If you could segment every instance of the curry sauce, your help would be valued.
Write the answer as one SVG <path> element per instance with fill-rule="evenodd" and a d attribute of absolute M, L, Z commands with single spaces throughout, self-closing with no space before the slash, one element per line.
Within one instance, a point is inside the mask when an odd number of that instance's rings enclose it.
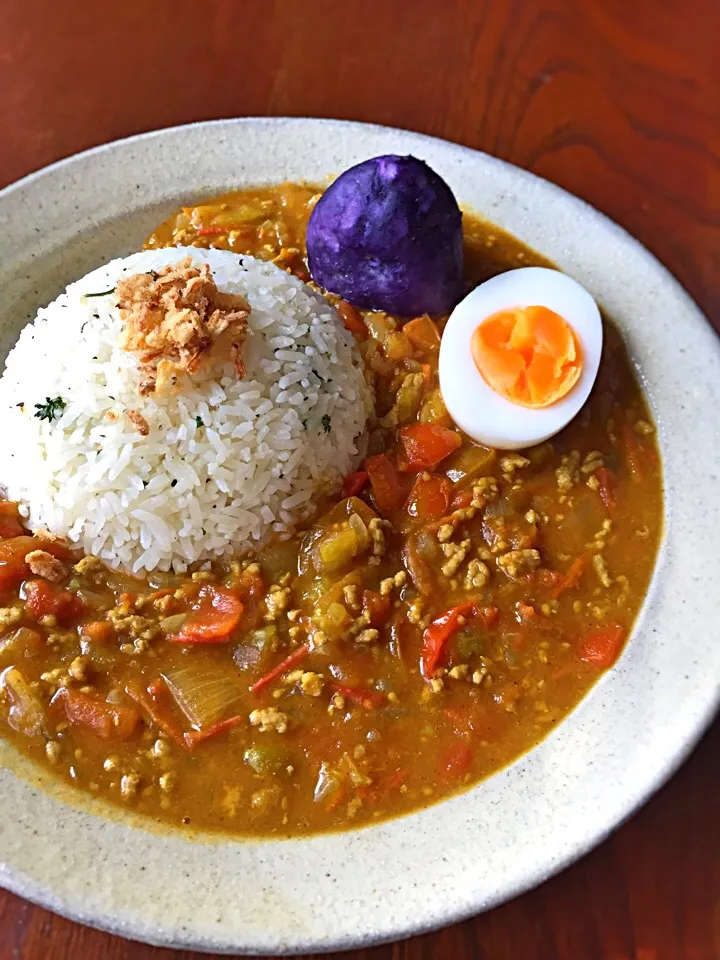
<path fill-rule="evenodd" d="M 550 442 L 513 454 L 478 446 L 456 431 L 443 405 L 436 371 L 444 317 L 402 319 L 361 310 L 330 295 L 363 356 L 377 399 L 366 458 L 337 494 L 320 502 L 314 520 L 288 540 L 273 542 L 259 553 L 175 574 L 129 577 L 55 543 L 25 535 L 15 504 L 0 503 L 0 728 L 21 750 L 80 788 L 173 825 L 244 834 L 296 835 L 358 826 L 418 809 L 482 780 L 531 748 L 559 723 L 620 655 L 649 585 L 662 528 L 661 469 L 653 424 L 621 339 L 607 321 L 601 370 L 589 401 L 576 419 Z M 224 195 L 182 208 L 152 234 L 146 246 L 197 245 L 270 259 L 307 282 L 304 230 L 319 188 L 287 184 Z M 504 232 L 468 212 L 463 216 L 467 288 L 506 269 L 549 263 Z"/>

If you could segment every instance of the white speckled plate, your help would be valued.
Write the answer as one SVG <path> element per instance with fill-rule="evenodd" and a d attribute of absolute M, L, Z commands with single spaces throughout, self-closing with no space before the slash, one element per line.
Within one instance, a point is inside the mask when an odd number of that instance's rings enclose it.
<path fill-rule="evenodd" d="M 103 819 L 100 807 L 40 789 L 42 778 L 5 747 L 0 759 L 0 882 L 11 890 L 83 922 L 149 942 L 221 952 L 302 952 L 368 944 L 447 924 L 494 905 L 539 882 L 592 847 L 649 796 L 680 762 L 712 717 L 720 694 L 720 552 L 716 541 L 720 520 L 720 349 L 716 337 L 695 306 L 666 270 L 627 234 L 579 200 L 521 170 L 456 145 L 397 130 L 334 121 L 253 119 L 200 124 L 161 131 L 101 147 L 43 170 L 0 192 L 0 357 L 37 306 L 94 265 L 138 248 L 149 229 L 181 202 L 237 186 L 288 179 L 317 181 L 373 154 L 408 151 L 428 161 L 448 181 L 459 198 L 545 254 L 584 284 L 619 323 L 646 388 L 659 426 L 665 471 L 667 525 L 661 556 L 642 615 L 622 659 L 562 725 L 533 752 L 468 793 L 415 815 L 355 832 L 286 842 L 190 842 L 178 835 L 149 833 L 129 819 Z"/>

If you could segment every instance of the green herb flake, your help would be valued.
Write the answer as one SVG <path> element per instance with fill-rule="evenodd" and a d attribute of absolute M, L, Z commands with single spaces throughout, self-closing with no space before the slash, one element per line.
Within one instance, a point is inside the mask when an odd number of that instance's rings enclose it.
<path fill-rule="evenodd" d="M 323 429 L 326 434 L 330 432 L 331 428 L 331 419 L 330 415 L 326 414 L 321 417 L 321 422 Z"/>
<path fill-rule="evenodd" d="M 105 291 L 89 293 L 85 294 L 84 297 L 87 298 L 101 297 L 109 295 L 115 292 L 115 287 Z"/>
<path fill-rule="evenodd" d="M 195 419 L 196 427 L 199 428 L 204 427 L 204 423 L 201 417 L 196 415 Z"/>
<path fill-rule="evenodd" d="M 56 413 L 59 417 L 67 405 L 66 401 L 59 396 L 55 398 L 46 397 L 46 402 L 43 404 L 36 404 L 35 408 L 37 412 L 34 415 L 37 419 L 52 422 L 56 417 Z"/>

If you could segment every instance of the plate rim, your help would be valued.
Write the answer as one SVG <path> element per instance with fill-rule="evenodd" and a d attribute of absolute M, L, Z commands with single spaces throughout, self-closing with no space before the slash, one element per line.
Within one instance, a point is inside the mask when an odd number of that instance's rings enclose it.
<path fill-rule="evenodd" d="M 282 117 L 243 117 L 200 121 L 147 131 L 92 147 L 49 164 L 0 189 L 0 211 L 7 198 L 62 169 L 122 147 L 198 128 L 213 130 L 228 127 L 261 125 L 266 127 L 320 125 L 330 127 L 342 126 L 350 131 L 400 135 L 410 138 L 418 144 L 426 142 L 466 153 L 476 160 L 503 168 L 514 177 L 539 184 L 546 195 L 554 194 L 565 202 L 569 200 L 604 229 L 611 232 L 624 246 L 631 245 L 663 279 L 685 303 L 685 309 L 703 324 L 709 324 L 692 298 L 664 265 L 637 240 L 602 212 L 557 185 L 521 168 L 483 152 L 448 140 L 395 127 L 328 118 Z M 599 828 L 591 829 L 583 843 L 538 868 L 511 891 L 501 890 L 482 904 L 483 911 L 525 892 L 566 867 L 601 842 L 638 810 L 677 770 L 685 761 L 711 723 L 720 703 L 720 683 L 713 696 L 709 696 L 699 717 L 685 737 L 680 749 L 667 756 L 654 777 L 642 786 L 628 789 L 624 814 Z M 77 921 L 109 932 L 159 945 L 224 953 L 237 952 L 239 946 L 231 944 L 224 946 L 193 939 L 190 930 L 188 937 L 179 939 L 151 938 L 145 933 L 138 934 L 125 923 L 113 924 L 112 917 L 90 919 L 77 910 L 64 906 L 52 890 L 33 883 L 29 878 L 9 873 L 0 862 L 0 882 L 9 889 L 31 901 Z M 313 949 L 321 952 L 367 946 L 425 932 L 465 919 L 478 913 L 478 906 L 471 904 L 421 922 L 385 930 L 377 935 L 362 933 L 335 937 L 330 941 L 305 941 L 297 947 L 268 944 L 263 948 L 284 956 Z M 257 952 L 259 944 L 252 944 L 242 951 Z M 576 714 L 592 694 L 592 690 L 572 714 Z M 720 357 L 720 347 L 716 342 L 715 349 Z"/>

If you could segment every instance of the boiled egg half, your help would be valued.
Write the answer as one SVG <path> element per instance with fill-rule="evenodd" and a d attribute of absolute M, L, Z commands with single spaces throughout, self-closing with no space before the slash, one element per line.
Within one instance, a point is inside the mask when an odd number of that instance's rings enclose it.
<path fill-rule="evenodd" d="M 594 299 L 578 282 L 556 270 L 532 267 L 509 271 L 479 285 L 459 303 L 450 316 L 442 336 L 439 361 L 440 388 L 447 410 L 458 426 L 476 442 L 502 449 L 517 449 L 540 443 L 560 431 L 575 417 L 587 399 L 598 372 L 603 342 L 602 318 Z"/>

